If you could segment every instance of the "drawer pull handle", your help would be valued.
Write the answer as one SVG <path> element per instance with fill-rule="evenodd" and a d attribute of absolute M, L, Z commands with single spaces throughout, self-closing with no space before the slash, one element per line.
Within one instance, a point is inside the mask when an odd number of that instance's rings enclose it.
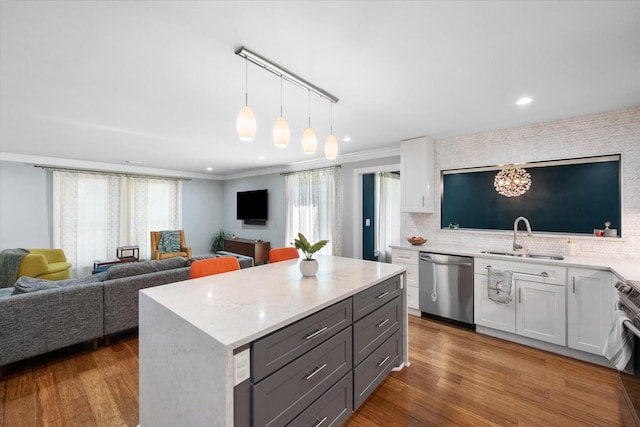
<path fill-rule="evenodd" d="M 312 372 L 306 375 L 306 380 L 308 380 L 310 379 L 327 366 L 327 364 L 326 363 L 319 367 L 318 367 Z"/>
<path fill-rule="evenodd" d="M 388 360 L 390 356 L 386 356 L 388 357 L 385 357 L 382 361 L 377 364 L 378 367 L 382 367 Z"/>
<path fill-rule="evenodd" d="M 389 294 L 389 292 L 385 292 L 377 296 L 377 299 L 379 299 L 383 298 Z"/>
<path fill-rule="evenodd" d="M 377 327 L 381 327 L 387 323 L 391 319 L 387 318 L 376 325 Z"/>
<path fill-rule="evenodd" d="M 324 332 L 328 329 L 328 327 L 324 327 L 311 334 L 306 336 L 305 339 L 307 340 L 311 339 L 320 334 Z"/>
<path fill-rule="evenodd" d="M 549 277 L 549 274 L 548 273 L 543 271 L 540 275 L 543 277 Z"/>
<path fill-rule="evenodd" d="M 398 256 L 399 259 L 410 260 L 411 260 L 411 257 L 405 256 Z"/>
<path fill-rule="evenodd" d="M 312 427 L 318 427 L 324 423 L 328 418 L 326 415 L 322 420 L 317 420 L 316 418 L 317 423 L 313 425 L 315 426 Z"/>

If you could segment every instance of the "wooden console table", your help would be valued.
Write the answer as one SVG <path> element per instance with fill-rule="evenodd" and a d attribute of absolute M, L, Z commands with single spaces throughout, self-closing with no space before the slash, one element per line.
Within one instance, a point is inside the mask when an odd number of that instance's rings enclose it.
<path fill-rule="evenodd" d="M 267 263 L 269 258 L 270 242 L 266 242 L 248 239 L 242 239 L 239 238 L 235 239 L 224 239 L 224 250 L 230 252 L 236 253 L 254 258 L 254 263 L 255 265 Z"/>

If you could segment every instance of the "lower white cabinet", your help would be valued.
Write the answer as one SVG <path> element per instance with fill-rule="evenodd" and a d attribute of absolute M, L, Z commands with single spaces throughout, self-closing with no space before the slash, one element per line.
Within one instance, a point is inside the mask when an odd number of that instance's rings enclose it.
<path fill-rule="evenodd" d="M 614 308 L 613 304 L 614 288 L 614 278 L 611 272 L 579 268 L 569 268 L 569 282 L 567 292 L 568 335 L 568 347 L 602 356 L 603 345 L 612 325 Z"/>
<path fill-rule="evenodd" d="M 407 293 L 407 308 L 420 311 L 419 302 L 419 251 L 408 249 L 392 249 L 392 263 L 406 267 Z"/>
<path fill-rule="evenodd" d="M 516 279 L 516 334 L 563 346 L 566 345 L 566 299 L 565 286 L 551 285 L 528 280 Z"/>
<path fill-rule="evenodd" d="M 564 346 L 566 345 L 566 268 L 554 266 L 527 264 L 509 261 L 488 260 L 476 258 L 474 265 L 475 270 L 474 283 L 474 321 L 478 325 Z M 489 299 L 487 287 L 487 267 L 503 270 L 508 270 L 514 273 L 514 289 L 512 302 L 506 304 L 498 303 Z"/>

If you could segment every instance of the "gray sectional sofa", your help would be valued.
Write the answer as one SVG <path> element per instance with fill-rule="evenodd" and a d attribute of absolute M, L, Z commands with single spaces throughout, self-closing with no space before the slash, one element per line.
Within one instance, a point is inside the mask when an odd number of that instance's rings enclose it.
<path fill-rule="evenodd" d="M 162 260 L 114 265 L 106 271 L 81 279 L 72 279 L 55 282 L 25 277 L 19 278 L 14 287 L 0 289 L 0 368 L 7 364 L 85 341 L 92 341 L 95 350 L 98 345 L 98 338 L 105 337 L 105 345 L 109 344 L 111 334 L 138 327 L 138 290 L 189 279 L 190 266 L 195 260 L 219 256 L 229 256 L 228 252 L 194 257 L 189 259 L 179 257 Z M 232 254 L 237 257 L 242 268 L 253 266 L 253 258 Z"/>

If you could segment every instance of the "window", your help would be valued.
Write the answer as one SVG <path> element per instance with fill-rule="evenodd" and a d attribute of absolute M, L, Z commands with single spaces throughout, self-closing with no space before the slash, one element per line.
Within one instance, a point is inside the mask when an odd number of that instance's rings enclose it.
<path fill-rule="evenodd" d="M 94 260 L 115 257 L 117 247 L 127 245 L 139 245 L 141 258 L 150 258 L 150 239 L 149 234 L 150 230 L 181 229 L 181 203 L 180 196 L 181 184 L 178 180 L 140 177 L 134 177 L 84 172 L 53 171 L 53 197 L 54 201 L 53 224 L 54 246 L 62 248 L 72 266 L 72 275 L 80 277 L 90 274 Z"/>
<path fill-rule="evenodd" d="M 342 251 L 341 244 L 341 201 L 340 168 L 333 168 L 321 169 L 292 173 L 285 176 L 286 196 L 286 224 L 285 239 L 287 245 L 293 242 L 299 232 L 303 233 L 311 243 L 324 239 L 330 241 L 319 253 L 334 255 L 341 255 Z"/>

